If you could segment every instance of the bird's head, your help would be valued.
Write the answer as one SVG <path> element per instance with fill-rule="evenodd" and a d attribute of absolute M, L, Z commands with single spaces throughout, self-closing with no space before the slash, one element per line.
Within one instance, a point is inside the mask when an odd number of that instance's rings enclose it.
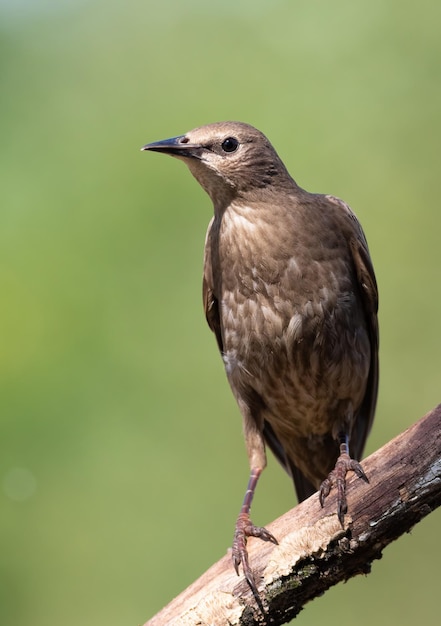
<path fill-rule="evenodd" d="M 221 122 L 199 127 L 183 135 L 145 145 L 142 150 L 162 152 L 183 160 L 188 166 L 191 172 L 212 199 L 215 206 L 220 209 L 234 199 L 241 196 L 245 199 L 250 193 L 255 195 L 275 184 L 279 188 L 285 185 L 290 188 L 295 184 L 268 139 L 259 131 L 248 124 L 237 122 Z"/>

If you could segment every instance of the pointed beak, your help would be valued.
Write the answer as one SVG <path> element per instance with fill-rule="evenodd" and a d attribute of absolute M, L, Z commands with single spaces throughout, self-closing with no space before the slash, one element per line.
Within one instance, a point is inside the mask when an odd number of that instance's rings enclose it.
<path fill-rule="evenodd" d="M 144 145 L 141 149 L 141 151 L 153 151 L 160 152 L 171 155 L 171 156 L 189 158 L 199 158 L 203 146 L 196 144 L 191 144 L 186 136 L 184 135 L 163 140 Z"/>

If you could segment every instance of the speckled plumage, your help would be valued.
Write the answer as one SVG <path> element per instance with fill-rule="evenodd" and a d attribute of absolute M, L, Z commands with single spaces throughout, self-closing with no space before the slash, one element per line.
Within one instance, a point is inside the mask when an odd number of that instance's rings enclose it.
<path fill-rule="evenodd" d="M 236 397 L 245 398 L 251 394 L 254 398 L 253 419 L 270 425 L 288 460 L 287 469 L 294 464 L 317 489 L 334 465 L 338 452 L 338 445 L 330 434 L 339 432 L 341 423 L 348 420 L 351 405 L 357 417 L 365 394 L 371 363 L 370 333 L 360 289 L 356 285 L 356 271 L 351 250 L 342 227 L 346 221 L 352 230 L 354 225 L 345 205 L 323 196 L 311 197 L 300 190 L 294 195 L 284 197 L 284 205 L 276 208 L 263 202 L 253 204 L 253 210 L 232 204 L 212 224 L 208 233 L 205 261 L 206 308 L 210 325 L 218 333 L 228 378 Z M 327 229 L 317 247 L 317 223 L 322 217 L 323 211 L 327 211 Z M 356 458 L 360 455 L 363 442 L 353 440 Z M 273 219 L 266 222 L 258 215 L 270 212 Z M 244 213 L 256 218 L 254 223 L 243 219 Z M 363 418 L 368 429 L 370 415 Z"/>
<path fill-rule="evenodd" d="M 201 127 L 175 139 L 146 146 L 182 158 L 214 203 L 214 215 L 207 232 L 204 267 L 203 296 L 207 320 L 216 337 L 224 362 L 227 376 L 243 417 L 245 437 L 251 469 L 256 471 L 255 482 L 266 464 L 265 447 L 266 442 L 293 479 L 300 501 L 317 490 L 336 465 L 342 443 L 348 441 L 351 458 L 360 459 L 375 410 L 378 382 L 378 358 L 377 287 L 366 240 L 358 220 L 346 204 L 333 196 L 308 193 L 297 185 L 264 135 L 249 125 L 235 122 L 226 122 Z M 255 533 L 247 530 L 235 555 L 235 567 L 241 562 L 247 575 L 246 537 Z M 321 496 L 323 500 L 334 480 L 333 474 Z M 343 470 L 343 476 L 349 468 L 362 475 L 356 464 Z M 246 507 L 249 512 L 254 484 Z M 247 577 L 253 589 L 252 574 Z"/>

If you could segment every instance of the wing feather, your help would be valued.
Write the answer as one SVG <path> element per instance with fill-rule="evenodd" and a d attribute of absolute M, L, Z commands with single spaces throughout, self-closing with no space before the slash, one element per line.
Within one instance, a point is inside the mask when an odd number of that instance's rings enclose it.
<path fill-rule="evenodd" d="M 212 266 L 211 239 L 210 234 L 214 219 L 213 217 L 208 226 L 206 237 L 204 255 L 203 285 L 202 289 L 203 293 L 203 304 L 208 325 L 215 335 L 220 352 L 223 354 L 223 345 L 220 320 L 219 305 L 218 301 L 214 294 L 214 288 Z"/>

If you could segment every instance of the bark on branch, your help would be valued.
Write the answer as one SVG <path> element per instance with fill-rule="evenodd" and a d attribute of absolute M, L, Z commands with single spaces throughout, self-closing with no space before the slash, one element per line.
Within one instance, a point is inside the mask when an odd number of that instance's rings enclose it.
<path fill-rule="evenodd" d="M 360 573 L 369 573 L 371 562 L 380 557 L 384 547 L 409 530 L 424 517 L 441 504 L 441 404 L 414 425 L 363 461 L 363 467 L 370 480 L 369 486 L 354 477 L 349 479 L 348 492 L 349 513 L 342 528 L 337 518 L 335 497 L 332 493 L 321 510 L 317 493 L 266 527 L 279 539 L 279 546 L 252 539 L 248 542 L 250 561 L 259 582 L 259 591 L 267 613 L 262 615 L 243 577 L 238 578 L 233 569 L 230 554 L 226 555 L 148 622 L 144 626 L 209 626 L 273 624 L 283 624 L 294 618 L 306 602 L 320 595 L 330 587 Z"/>

